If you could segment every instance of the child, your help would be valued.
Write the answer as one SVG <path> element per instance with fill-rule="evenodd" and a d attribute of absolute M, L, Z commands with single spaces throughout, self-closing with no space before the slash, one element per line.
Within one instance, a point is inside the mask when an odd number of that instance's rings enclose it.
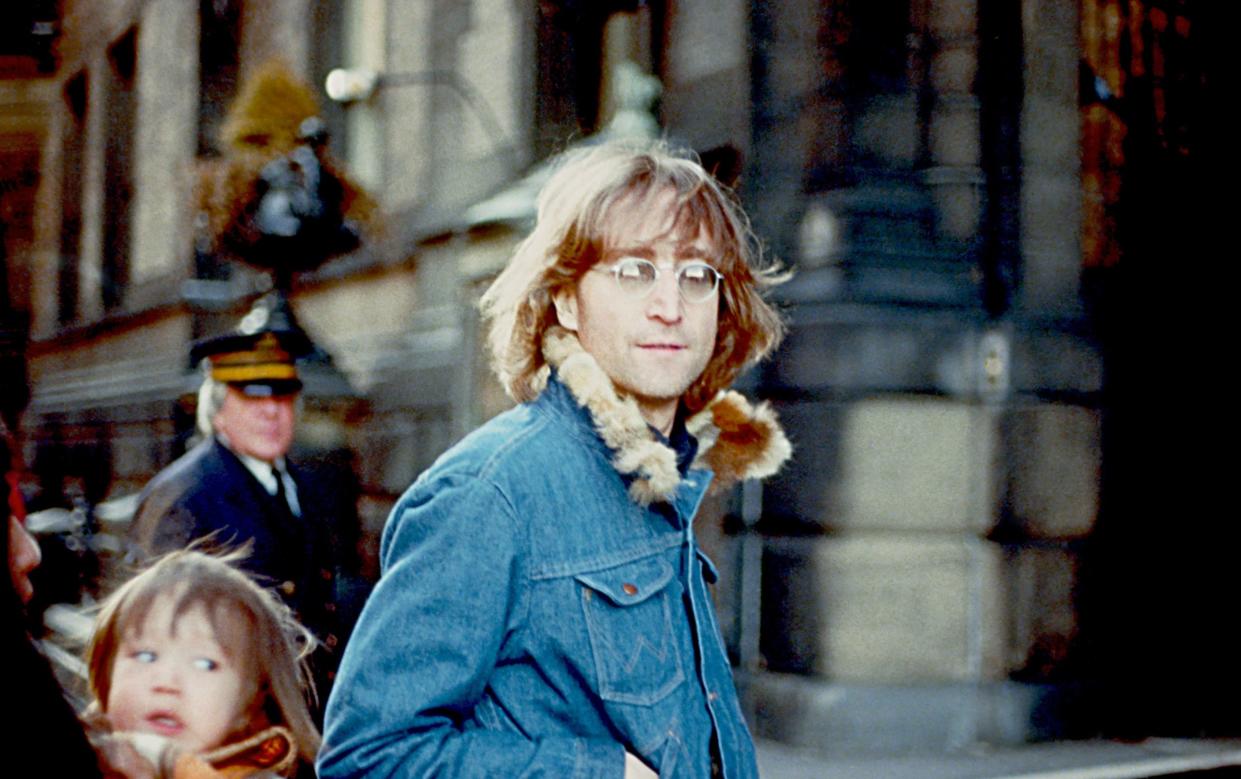
<path fill-rule="evenodd" d="M 171 553 L 119 588 L 103 603 L 88 650 L 89 681 L 96 708 L 116 738 L 125 740 L 167 777 L 243 777 L 261 775 L 291 775 L 299 758 L 311 766 L 321 741 L 307 707 L 304 659 L 314 640 L 293 618 L 287 607 L 230 564 L 237 559 L 190 550 Z"/>

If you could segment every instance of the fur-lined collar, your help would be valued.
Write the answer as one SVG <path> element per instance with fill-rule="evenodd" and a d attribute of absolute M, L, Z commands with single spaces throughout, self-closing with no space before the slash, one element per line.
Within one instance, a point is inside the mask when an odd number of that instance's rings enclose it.
<path fill-rule="evenodd" d="M 613 464 L 620 474 L 633 477 L 628 491 L 633 500 L 642 505 L 671 499 L 681 481 L 674 450 L 656 438 L 633 397 L 617 393 L 611 381 L 593 357 L 583 349 L 574 333 L 553 325 L 543 338 L 543 355 L 549 366 L 556 368 L 559 380 L 589 413 L 602 440 L 614 453 Z M 716 473 L 712 491 L 718 492 L 745 478 L 764 478 L 777 472 L 791 454 L 791 447 L 771 407 L 765 403 L 751 405 L 740 393 L 722 390 L 708 406 L 686 421 L 687 431 L 698 439 L 699 449 L 693 467 L 707 467 Z M 550 370 L 545 369 L 542 379 L 544 386 Z"/>

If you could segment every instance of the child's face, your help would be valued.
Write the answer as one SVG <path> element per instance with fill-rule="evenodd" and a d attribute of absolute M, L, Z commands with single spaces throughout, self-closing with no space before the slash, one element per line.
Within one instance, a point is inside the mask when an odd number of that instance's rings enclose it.
<path fill-rule="evenodd" d="M 116 730 L 152 733 L 167 737 L 190 751 L 199 752 L 219 746 L 230 733 L 242 726 L 251 692 L 242 669 L 221 649 L 204 606 L 197 604 L 174 617 L 172 596 L 156 597 L 142 623 L 125 629 L 111 670 L 111 684 L 104 710 Z"/>

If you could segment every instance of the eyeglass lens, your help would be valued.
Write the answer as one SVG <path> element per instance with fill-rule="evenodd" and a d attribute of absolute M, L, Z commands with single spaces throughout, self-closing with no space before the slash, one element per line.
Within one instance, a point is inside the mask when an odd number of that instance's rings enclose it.
<path fill-rule="evenodd" d="M 691 263 L 682 266 L 676 270 L 678 291 L 687 302 L 703 302 L 715 292 L 720 274 L 706 263 Z M 636 258 L 625 258 L 614 266 L 615 279 L 623 292 L 633 295 L 644 296 L 652 290 L 660 274 L 659 268 L 647 260 Z"/>

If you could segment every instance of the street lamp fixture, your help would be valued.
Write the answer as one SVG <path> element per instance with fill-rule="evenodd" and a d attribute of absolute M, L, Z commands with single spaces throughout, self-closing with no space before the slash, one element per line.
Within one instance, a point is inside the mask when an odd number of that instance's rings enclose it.
<path fill-rule="evenodd" d="M 353 103 L 367 100 L 374 92 L 379 85 L 380 75 L 375 71 L 364 68 L 335 68 L 328 74 L 325 84 L 326 93 L 331 100 L 341 103 Z"/>
<path fill-rule="evenodd" d="M 501 149 L 505 150 L 511 164 L 516 165 L 516 153 L 490 105 L 471 84 L 452 70 L 432 70 L 396 73 L 382 73 L 366 68 L 337 68 L 330 71 L 325 80 L 325 91 L 331 100 L 345 105 L 369 100 L 380 88 L 396 87 L 420 84 L 446 87 L 455 92 L 476 116 L 484 131 Z"/>

